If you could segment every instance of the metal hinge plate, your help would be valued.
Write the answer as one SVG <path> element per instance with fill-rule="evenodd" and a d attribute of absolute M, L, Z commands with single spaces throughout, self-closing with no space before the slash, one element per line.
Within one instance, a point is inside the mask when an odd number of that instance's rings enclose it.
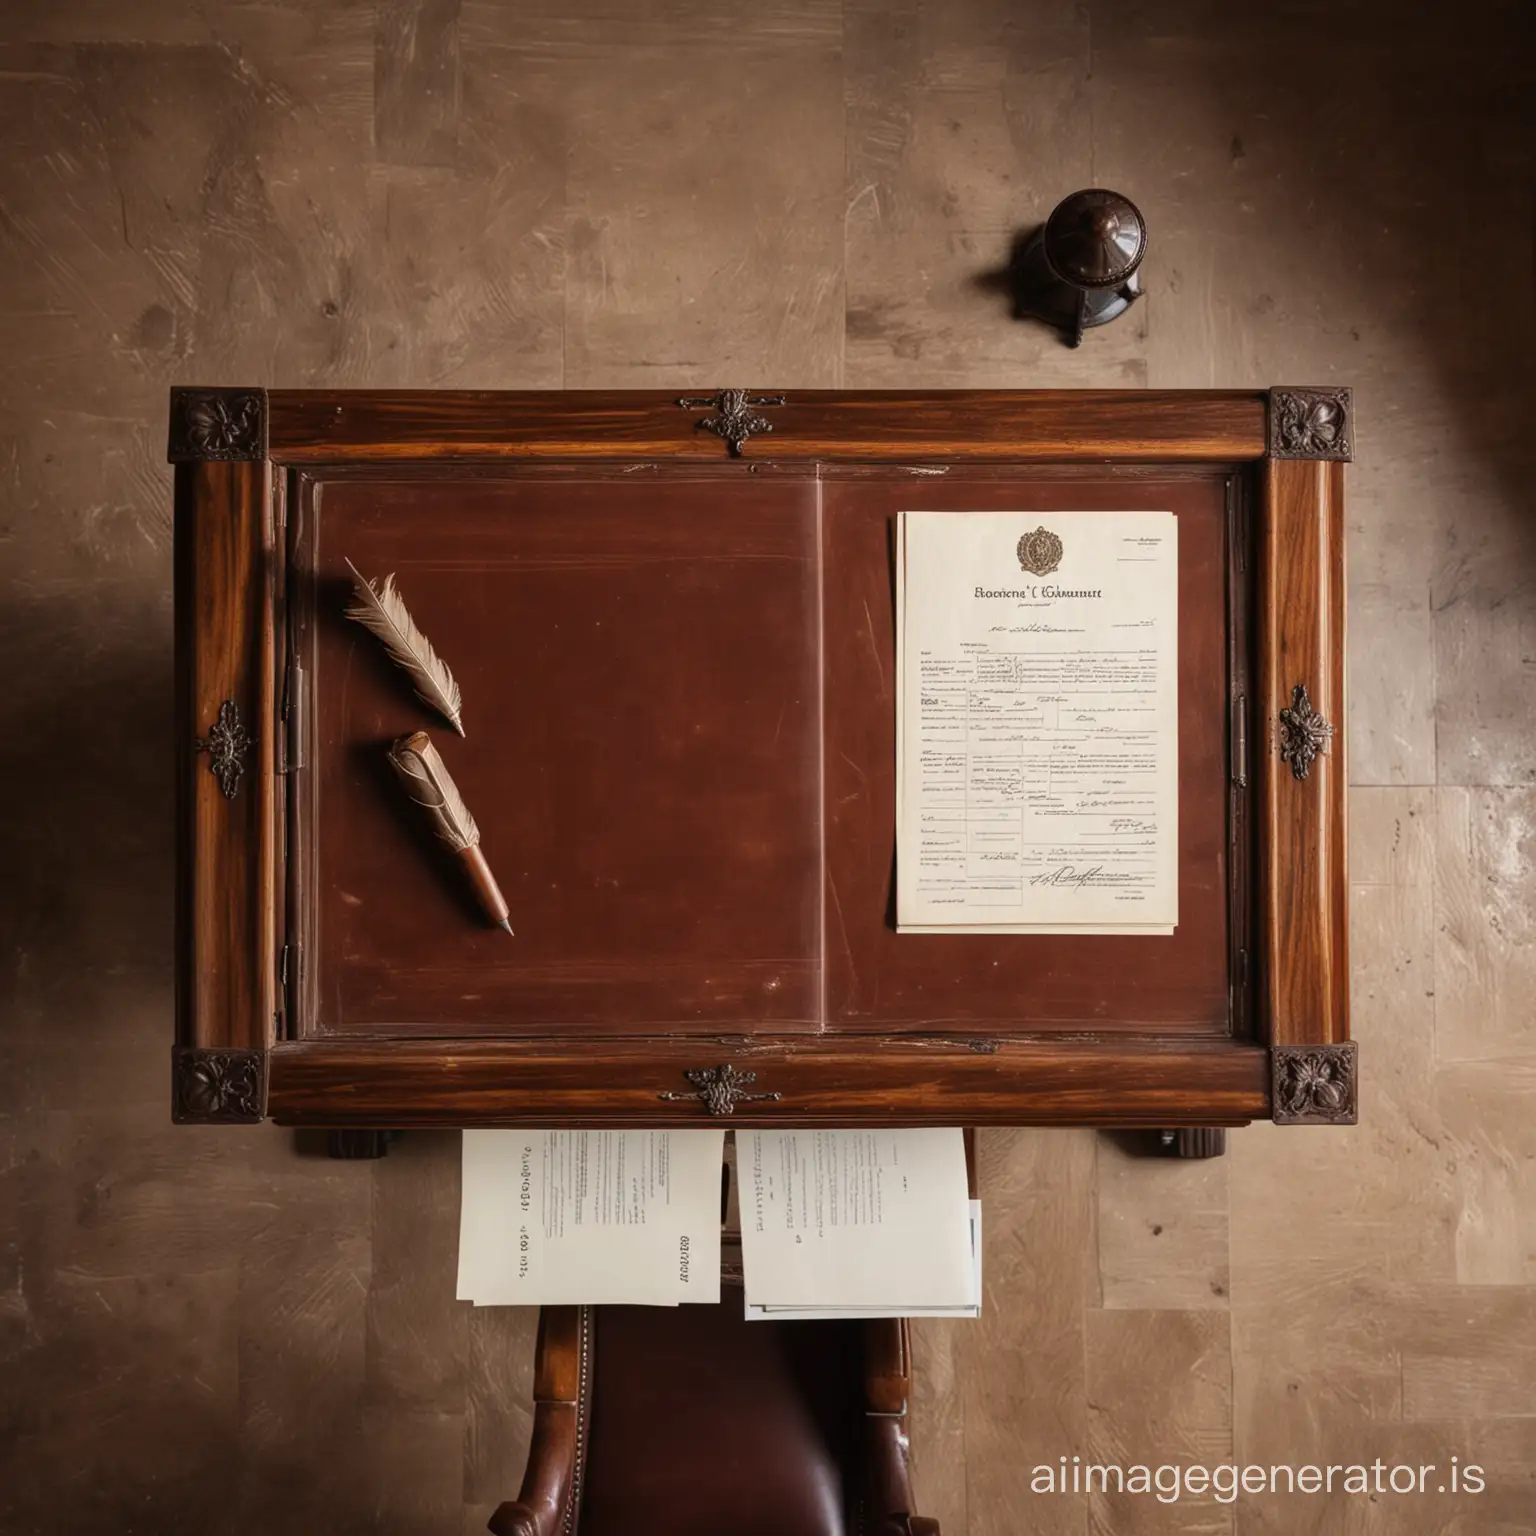
<path fill-rule="evenodd" d="M 304 734 L 306 673 L 296 662 L 290 662 L 286 674 L 283 705 L 280 723 L 280 752 L 277 771 L 285 775 L 305 768 Z"/>

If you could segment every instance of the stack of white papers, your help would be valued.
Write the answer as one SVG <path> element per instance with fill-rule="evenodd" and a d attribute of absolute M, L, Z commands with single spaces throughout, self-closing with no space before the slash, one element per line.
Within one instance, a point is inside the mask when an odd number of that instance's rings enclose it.
<path fill-rule="evenodd" d="M 483 1306 L 593 1303 L 666 1305 L 719 1301 L 723 1131 L 470 1130 L 464 1133 L 458 1298 Z"/>
<path fill-rule="evenodd" d="M 720 1300 L 723 1131 L 465 1131 L 458 1296 L 477 1305 L 619 1304 L 667 1306 Z M 958 1129 L 738 1132 L 736 1162 L 747 1317 L 978 1316 L 980 1298 L 980 1205 L 968 1199 L 963 1133 Z"/>
<path fill-rule="evenodd" d="M 968 1198 L 963 1133 L 958 1129 L 744 1132 L 736 1136 L 747 1316 L 752 1317 L 978 1316 L 980 1300 L 980 1206 Z"/>
<path fill-rule="evenodd" d="M 900 514 L 897 545 L 897 928 L 903 933 L 1172 934 L 1178 921 L 1178 519 L 1166 511 L 911 512 Z"/>

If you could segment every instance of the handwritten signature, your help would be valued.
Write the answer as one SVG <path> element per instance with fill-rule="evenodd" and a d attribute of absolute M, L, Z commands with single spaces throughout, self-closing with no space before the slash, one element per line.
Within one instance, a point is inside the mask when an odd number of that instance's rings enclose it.
<path fill-rule="evenodd" d="M 1030 877 L 1030 883 L 1034 886 L 1066 886 L 1079 888 L 1104 881 L 1104 872 L 1102 866 L 1095 866 L 1081 870 L 1064 865 Z"/>

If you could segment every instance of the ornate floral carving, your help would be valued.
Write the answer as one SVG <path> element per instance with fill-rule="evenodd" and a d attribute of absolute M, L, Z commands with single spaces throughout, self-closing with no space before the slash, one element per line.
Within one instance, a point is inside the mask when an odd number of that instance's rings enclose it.
<path fill-rule="evenodd" d="M 220 461 L 254 461 L 265 457 L 265 401 L 263 392 L 244 389 L 207 390 L 179 389 L 172 392 L 171 428 L 168 456 L 171 462 Z"/>
<path fill-rule="evenodd" d="M 1348 461 L 1353 458 L 1351 391 L 1346 388 L 1328 389 L 1272 389 L 1270 396 L 1270 452 L 1272 457 L 1281 458 Z"/>
<path fill-rule="evenodd" d="M 216 720 L 207 737 L 196 741 L 196 751 L 210 755 L 210 767 L 226 800 L 234 800 L 245 768 L 245 757 L 252 744 L 252 739 L 243 727 L 237 707 L 233 701 L 227 699 L 221 703 Z"/>
<path fill-rule="evenodd" d="M 209 1049 L 182 1047 L 173 1053 L 173 1119 L 178 1123 L 255 1123 L 262 1119 L 264 1100 L 265 1053 L 258 1050 L 230 1049 Z"/>
<path fill-rule="evenodd" d="M 756 407 L 785 404 L 784 395 L 754 395 L 738 388 L 719 391 L 714 397 L 679 397 L 676 403 L 684 409 L 712 408 L 717 414 L 701 418 L 695 427 L 710 431 L 725 441 L 731 456 L 740 456 L 746 441 L 750 436 L 774 431 L 772 422 L 751 408 Z"/>
<path fill-rule="evenodd" d="M 1327 753 L 1335 727 L 1314 709 L 1304 685 L 1294 686 L 1292 705 L 1279 711 L 1279 747 L 1281 759 L 1289 764 L 1296 780 L 1306 780 L 1312 763 L 1320 752 Z"/>
<path fill-rule="evenodd" d="M 1328 1045 L 1298 1046 L 1274 1046 L 1271 1051 L 1272 1083 L 1272 1118 L 1276 1124 L 1355 1124 L 1357 1119 L 1356 1045 L 1351 1042 Z"/>
<path fill-rule="evenodd" d="M 696 1087 L 693 1093 L 662 1092 L 657 1097 L 669 1101 L 698 1101 L 704 1103 L 712 1116 L 729 1116 L 740 1102 L 780 1100 L 782 1096 L 779 1092 L 749 1093 L 744 1088 L 757 1080 L 755 1071 L 743 1071 L 730 1063 L 715 1068 L 688 1070 L 682 1074 Z"/>

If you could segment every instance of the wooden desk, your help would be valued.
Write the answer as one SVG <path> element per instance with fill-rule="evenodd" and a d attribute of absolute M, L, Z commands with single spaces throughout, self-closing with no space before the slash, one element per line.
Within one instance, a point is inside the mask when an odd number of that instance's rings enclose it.
<path fill-rule="evenodd" d="M 751 404 L 729 393 L 685 404 L 662 394 L 335 393 L 244 390 L 175 390 L 179 819 L 178 1030 L 173 1089 L 178 1120 L 354 1127 L 517 1124 L 884 1123 L 1195 1126 L 1353 1121 L 1357 1086 L 1347 1018 L 1344 815 L 1343 719 L 1343 471 L 1352 432 L 1348 391 L 795 394 Z M 1180 526 L 1180 926 L 1171 938 L 897 935 L 894 928 L 893 518 L 902 509 L 1094 509 L 1172 509 Z M 515 940 L 487 926 L 387 775 L 381 745 L 434 721 L 343 610 L 348 557 L 373 577 L 391 572 L 464 688 L 466 739 L 434 729 L 512 907 Z"/>

